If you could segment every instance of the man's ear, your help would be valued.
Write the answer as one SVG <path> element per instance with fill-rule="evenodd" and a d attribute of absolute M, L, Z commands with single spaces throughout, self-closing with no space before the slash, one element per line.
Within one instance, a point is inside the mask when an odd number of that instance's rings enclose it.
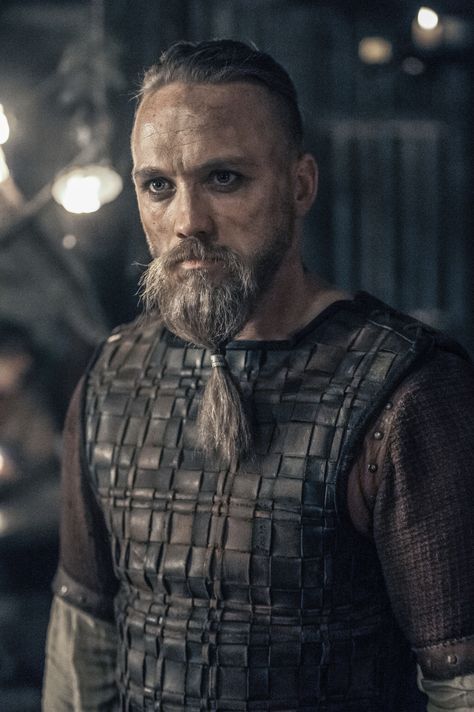
<path fill-rule="evenodd" d="M 312 154 L 308 153 L 303 153 L 297 160 L 294 175 L 294 196 L 296 212 L 297 216 L 302 217 L 309 211 L 316 197 L 318 185 L 318 166 Z"/>

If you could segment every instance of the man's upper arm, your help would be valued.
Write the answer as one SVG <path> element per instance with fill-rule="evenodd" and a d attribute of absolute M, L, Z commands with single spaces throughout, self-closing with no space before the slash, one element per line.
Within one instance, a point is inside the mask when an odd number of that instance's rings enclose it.
<path fill-rule="evenodd" d="M 61 481 L 60 550 L 59 566 L 54 585 L 55 593 L 71 604 L 99 618 L 106 620 L 112 618 L 113 613 L 112 602 L 118 586 L 113 569 L 108 535 L 103 516 L 93 492 L 87 473 L 82 470 L 81 454 L 83 425 L 81 421 L 81 405 L 85 383 L 82 378 L 72 398 L 66 419 L 63 437 L 63 451 Z"/>
<path fill-rule="evenodd" d="M 446 679 L 474 672 L 474 371 L 471 364 L 452 354 L 439 353 L 403 385 L 391 431 L 388 455 L 374 510 L 374 536 L 394 611 L 401 626 L 416 653 L 425 678 Z"/>

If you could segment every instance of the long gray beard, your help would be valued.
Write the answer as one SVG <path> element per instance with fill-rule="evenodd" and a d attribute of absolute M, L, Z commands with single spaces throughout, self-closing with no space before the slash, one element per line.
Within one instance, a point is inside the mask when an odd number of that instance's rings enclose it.
<path fill-rule="evenodd" d="M 269 245 L 253 258 L 252 262 L 247 262 L 229 248 L 204 244 L 194 237 L 189 237 L 180 245 L 151 262 L 141 279 L 141 296 L 147 312 L 156 312 L 171 331 L 186 341 L 215 350 L 222 347 L 240 331 L 250 316 L 258 297 L 269 285 L 288 248 L 287 232 L 280 231 Z M 206 454 L 218 455 L 223 465 L 237 467 L 238 460 L 250 456 L 252 448 L 252 435 L 247 412 L 238 385 L 225 363 L 220 367 L 213 367 L 202 397 L 197 423 L 196 446 Z M 215 284 L 207 269 L 195 269 L 176 271 L 181 261 L 194 260 L 221 260 L 222 274 Z"/>
<path fill-rule="evenodd" d="M 231 250 L 220 246 L 207 246 L 197 239 L 189 237 L 186 242 L 152 261 L 141 278 L 141 295 L 147 312 L 157 311 L 166 326 L 179 337 L 196 345 L 215 349 L 228 341 L 240 331 L 251 313 L 258 290 L 255 270 Z M 204 269 L 181 270 L 179 278 L 173 270 L 184 260 L 220 260 L 223 274 L 218 283 L 214 284 L 208 271 Z"/>

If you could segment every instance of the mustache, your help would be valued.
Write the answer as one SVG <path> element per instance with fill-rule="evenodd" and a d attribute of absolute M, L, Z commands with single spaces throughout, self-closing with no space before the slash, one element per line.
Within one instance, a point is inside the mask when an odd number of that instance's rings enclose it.
<path fill-rule="evenodd" d="M 209 261 L 222 261 L 227 262 L 235 253 L 228 247 L 216 245 L 209 245 L 194 237 L 188 237 L 183 243 L 178 245 L 157 258 L 164 269 L 170 269 L 182 262 L 190 260 Z"/>
<path fill-rule="evenodd" d="M 167 251 L 152 259 L 140 277 L 138 293 L 145 312 L 159 314 L 170 330 L 189 341 L 202 344 L 213 343 L 215 339 L 205 338 L 204 332 L 215 335 L 219 332 L 234 332 L 233 322 L 238 319 L 241 313 L 249 311 L 257 290 L 254 268 L 251 261 L 243 258 L 230 247 L 206 243 L 191 235 Z M 221 261 L 224 277 L 216 284 L 211 280 L 206 269 L 185 271 L 180 280 L 174 269 L 179 263 L 189 260 Z M 225 329 L 220 322 L 225 323 Z"/>

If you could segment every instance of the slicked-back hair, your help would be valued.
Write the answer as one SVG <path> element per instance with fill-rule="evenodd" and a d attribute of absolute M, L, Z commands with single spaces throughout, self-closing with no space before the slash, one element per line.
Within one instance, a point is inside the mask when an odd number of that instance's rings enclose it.
<path fill-rule="evenodd" d="M 286 70 L 269 55 L 243 42 L 227 39 L 221 39 L 195 43 L 180 41 L 174 44 L 161 54 L 159 61 L 145 72 L 138 95 L 139 105 L 145 96 L 166 85 L 176 82 L 192 84 L 221 84 L 237 82 L 244 82 L 265 87 L 273 98 L 275 107 L 288 139 L 288 144 L 299 153 L 302 147 L 303 135 L 303 128 L 296 89 Z"/>

